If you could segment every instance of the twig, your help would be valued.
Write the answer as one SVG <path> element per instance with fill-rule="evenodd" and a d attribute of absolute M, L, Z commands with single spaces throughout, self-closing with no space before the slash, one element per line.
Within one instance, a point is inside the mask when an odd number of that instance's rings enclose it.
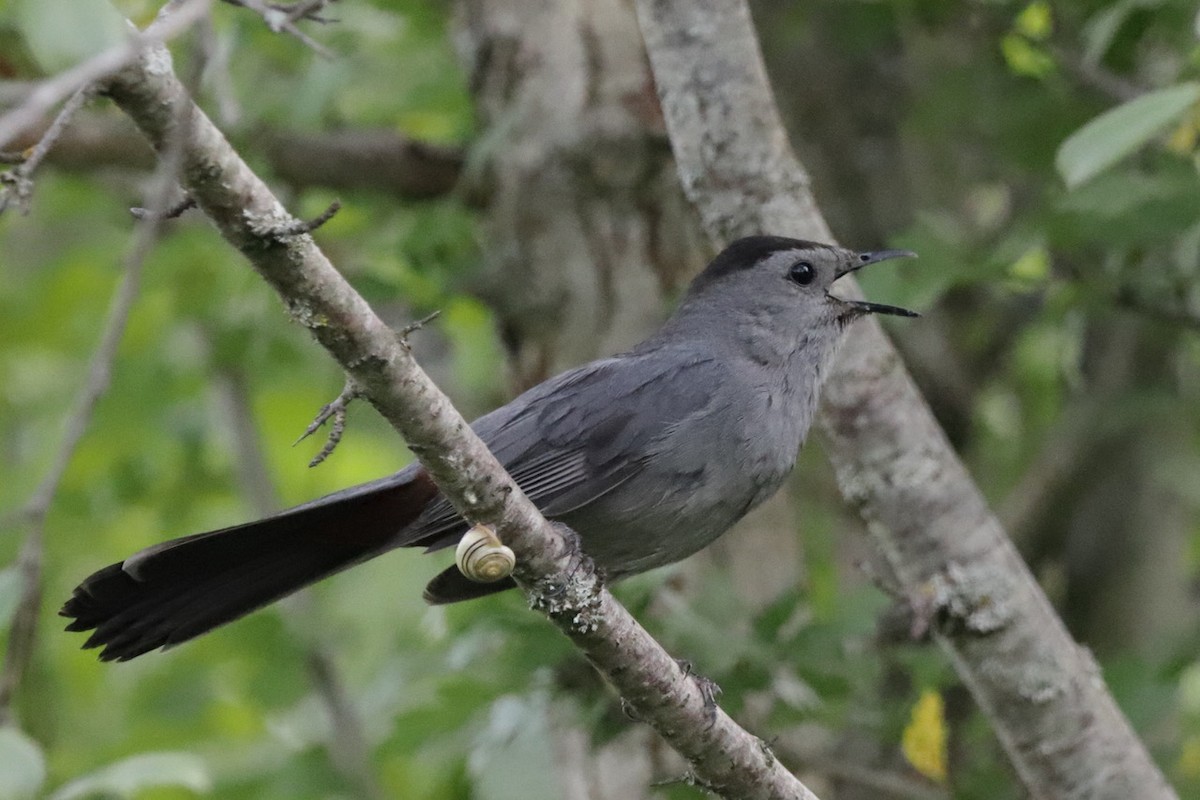
<path fill-rule="evenodd" d="M 294 447 L 313 434 L 332 417 L 333 421 L 327 441 L 321 450 L 307 465 L 311 468 L 316 467 L 329 457 L 340 443 L 346 427 L 346 416 L 348 405 L 355 399 L 363 395 L 352 380 L 347 380 L 341 393 L 334 401 L 323 406 L 304 432 L 293 444 Z M 408 349 L 407 337 L 422 328 L 441 314 L 440 310 L 433 312 L 422 319 L 405 326 L 399 333 L 401 344 Z"/>
<path fill-rule="evenodd" d="M 280 17 L 293 23 L 303 20 L 313 21 L 322 24 L 326 24 L 337 21 L 319 15 L 322 10 L 336 0 L 302 0 L 294 3 L 264 2 L 260 0 L 252 4 L 243 0 L 221 0 L 227 4 L 252 10 L 261 13 L 260 9 L 265 9 L 271 15 L 264 18 L 272 32 L 280 32 L 281 26 Z"/>
<path fill-rule="evenodd" d="M 92 84 L 125 67 L 147 48 L 164 42 L 183 32 L 207 13 L 211 0 L 172 0 L 146 30 L 135 34 L 122 44 L 109 49 L 37 85 L 18 106 L 0 118 L 0 147 L 5 146 L 19 135 L 32 127 L 57 104 L 86 86 Z"/>
<path fill-rule="evenodd" d="M 309 677 L 329 716 L 330 732 L 326 746 L 334 766 L 359 789 L 363 797 L 369 800 L 382 800 L 388 796 L 379 784 L 371 768 L 370 749 L 360 716 L 350 697 L 336 664 L 322 642 L 316 640 L 307 647 L 306 661 Z M 311 597 L 311 592 L 306 590 L 304 596 Z"/>
<path fill-rule="evenodd" d="M 28 153 L 23 165 L 29 173 L 35 170 L 39 165 L 51 148 L 57 141 L 76 112 L 92 99 L 95 93 L 94 86 L 88 85 L 76 91 L 63 107 L 37 143 Z"/>
<path fill-rule="evenodd" d="M 196 207 L 196 203 L 191 197 L 185 196 L 184 198 L 166 209 L 159 215 L 158 219 L 162 220 L 175 219 L 179 217 L 187 211 Z M 130 210 L 131 215 L 138 219 L 146 219 L 150 217 L 151 213 L 148 209 L 140 207 L 132 207 Z"/>
<path fill-rule="evenodd" d="M 322 449 L 309 463 L 310 468 L 318 466 L 331 454 L 340 442 L 346 428 L 346 412 L 348 404 L 363 395 L 352 380 L 347 380 L 343 390 L 335 400 L 323 406 L 304 432 L 293 444 L 294 447 L 313 434 L 332 417 L 334 421 L 326 442 Z"/>
<path fill-rule="evenodd" d="M 288 19 L 293 22 L 299 21 L 301 19 L 307 19 L 321 23 L 328 23 L 333 21 L 318 14 L 328 5 L 337 0 L 305 0 L 303 1 L 294 3 L 288 13 Z"/>
<path fill-rule="evenodd" d="M 441 310 L 436 310 L 421 319 L 407 325 L 400 331 L 399 336 L 403 344 L 408 347 L 408 337 L 412 334 L 422 329 L 428 324 L 439 317 L 441 313 Z"/>
<path fill-rule="evenodd" d="M 318 229 L 335 216 L 341 208 L 340 201 L 334 200 L 326 210 L 316 217 L 310 220 L 296 220 L 274 227 L 272 231 L 276 237 L 280 238 L 308 234 Z"/>
<path fill-rule="evenodd" d="M 42 135 L 34 146 L 21 155 L 18 165 L 12 170 L 0 175 L 0 214 L 6 209 L 11 198 L 15 197 L 22 214 L 28 214 L 33 187 L 32 175 L 53 146 L 58 140 L 77 111 L 83 107 L 94 95 L 94 88 L 89 85 L 77 90 L 59 112 L 52 123 Z"/>
<path fill-rule="evenodd" d="M 293 4 L 272 3 L 261 0 L 223 0 L 224 2 L 253 11 L 261 16 L 269 29 L 276 33 L 284 32 L 296 38 L 319 55 L 327 59 L 334 59 L 334 54 L 330 50 L 310 37 L 294 24 L 301 19 L 308 19 L 323 23 L 328 21 L 317 15 L 317 11 L 326 4 L 323 0 L 316 2 L 301 2 Z"/>

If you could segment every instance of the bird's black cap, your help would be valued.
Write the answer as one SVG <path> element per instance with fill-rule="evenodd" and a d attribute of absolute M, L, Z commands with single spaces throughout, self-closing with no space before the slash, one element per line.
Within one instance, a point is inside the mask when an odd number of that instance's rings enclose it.
<path fill-rule="evenodd" d="M 778 251 L 796 249 L 835 249 L 831 245 L 779 236 L 758 235 L 737 239 L 726 247 L 693 282 L 692 287 L 695 290 L 742 270 L 751 268 L 765 257 Z"/>

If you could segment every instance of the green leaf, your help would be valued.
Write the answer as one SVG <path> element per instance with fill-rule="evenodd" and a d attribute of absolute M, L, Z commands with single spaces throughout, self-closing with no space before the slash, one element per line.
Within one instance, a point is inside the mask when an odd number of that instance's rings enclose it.
<path fill-rule="evenodd" d="M 132 32 L 123 15 L 107 0 L 20 0 L 17 5 L 17 26 L 39 66 L 48 73 L 61 71 L 122 42 Z"/>
<path fill-rule="evenodd" d="M 212 780 L 205 762 L 197 756 L 182 752 L 158 752 L 141 754 L 116 762 L 66 784 L 50 796 L 49 800 L 72 800 L 100 795 L 108 797 L 128 798 L 145 789 L 156 787 L 182 787 L 197 793 L 206 793 L 212 789 Z"/>
<path fill-rule="evenodd" d="M 1044 246 L 1037 245 L 1030 248 L 1009 266 L 1009 275 L 1022 283 L 1035 285 L 1045 282 L 1050 276 L 1050 256 Z"/>
<path fill-rule="evenodd" d="M 1066 139 L 1060 147 L 1056 159 L 1056 167 L 1069 188 L 1074 188 L 1094 177 L 1153 138 L 1188 111 L 1200 98 L 1200 83 L 1188 82 L 1149 93 L 1110 110 L 1089 122 Z"/>
<path fill-rule="evenodd" d="M 46 774 L 44 757 L 37 743 L 15 728 L 3 727 L 0 731 L 0 800 L 21 800 L 35 796 L 43 784 Z"/>

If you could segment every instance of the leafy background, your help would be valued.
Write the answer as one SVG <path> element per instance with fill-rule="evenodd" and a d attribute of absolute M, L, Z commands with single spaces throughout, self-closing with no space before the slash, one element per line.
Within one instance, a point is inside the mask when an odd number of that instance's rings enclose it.
<path fill-rule="evenodd" d="M 844 242 L 909 247 L 922 259 L 864 276 L 869 296 L 926 310 L 922 323 L 892 330 L 941 420 L 1077 637 L 1095 651 L 1115 696 L 1183 796 L 1200 796 L 1200 668 L 1196 586 L 1200 561 L 1200 208 L 1196 148 L 1200 127 L 1196 7 L 1186 2 L 775 2 L 752 3 L 778 97 L 835 231 Z M 559 724 L 565 715 L 600 747 L 634 726 L 566 644 L 512 595 L 452 608 L 425 608 L 418 587 L 444 563 L 397 552 L 181 648 L 121 665 L 99 665 L 53 613 L 83 575 L 162 538 L 217 527 L 390 472 L 410 456 L 369 408 L 354 407 L 341 449 L 317 470 L 305 466 L 320 442 L 290 446 L 318 409 L 342 388 L 339 372 L 283 314 L 272 294 L 197 214 L 173 223 L 152 255 L 107 394 L 67 473 L 47 522 L 45 594 L 34 659 L 17 700 L 18 727 L 0 729 L 0 797 L 350 797 L 374 781 L 386 797 L 558 797 Z M 937 651 L 891 631 L 892 604 L 855 565 L 857 525 L 842 507 L 818 446 L 805 449 L 792 489 L 803 499 L 804 580 L 764 608 L 741 604 L 730 576 L 708 568 L 702 593 L 681 594 L 669 569 L 619 586 L 619 594 L 665 643 L 725 687 L 724 706 L 765 736 L 791 731 L 831 745 L 818 773 L 870 760 L 934 796 L 999 799 L 1023 796 L 986 724 Z M 384 125 L 424 141 L 470 148 L 481 136 L 453 46 L 449 8 L 433 1 L 344 2 L 314 35 L 338 57 L 326 61 L 238 8 L 217 7 L 200 99 L 253 164 L 262 126 L 308 131 Z M 0 512 L 19 509 L 48 467 L 116 283 L 145 176 L 124 169 L 42 169 L 30 216 L 0 216 Z M 483 250 L 476 211 L 459 195 L 409 203 L 367 192 L 339 192 L 344 208 L 317 237 L 355 286 L 397 327 L 439 308 L 441 320 L 415 337 L 422 358 L 467 415 L 485 412 L 510 394 L 491 311 L 472 289 Z M 0 74 L 26 81 L 62 68 L 113 41 L 112 9 L 100 0 L 19 0 L 0 8 Z M 369 759 L 367 784 L 350 779 L 310 671 L 314 651 L 330 657 L 358 713 Z M 315 216 L 335 197 L 329 190 L 279 187 L 298 216 Z M 0 633 L 6 630 L 20 585 L 14 567 L 0 570 Z M 15 561 L 20 528 L 5 525 L 0 565 Z M 132 0 L 116 8 L 144 25 L 157 6 Z M 676 782 L 656 790 L 664 797 L 700 797 L 699 791 Z M 245 470 L 256 451 L 266 466 L 257 484 Z M 248 440 L 232 422 L 242 413 L 254 427 Z"/>

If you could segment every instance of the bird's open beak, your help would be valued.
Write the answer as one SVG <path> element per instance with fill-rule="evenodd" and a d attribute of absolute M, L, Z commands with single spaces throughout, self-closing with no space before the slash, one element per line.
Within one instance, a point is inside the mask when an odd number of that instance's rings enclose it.
<path fill-rule="evenodd" d="M 855 263 L 835 274 L 835 281 L 845 275 L 856 271 L 868 265 L 897 258 L 913 258 L 917 257 L 915 253 L 905 250 L 884 250 L 880 251 L 861 253 L 857 255 Z M 901 307 L 858 300 L 848 300 L 836 298 L 841 302 L 851 307 L 859 313 L 871 313 L 892 315 L 906 317 L 920 317 L 918 313 Z"/>

